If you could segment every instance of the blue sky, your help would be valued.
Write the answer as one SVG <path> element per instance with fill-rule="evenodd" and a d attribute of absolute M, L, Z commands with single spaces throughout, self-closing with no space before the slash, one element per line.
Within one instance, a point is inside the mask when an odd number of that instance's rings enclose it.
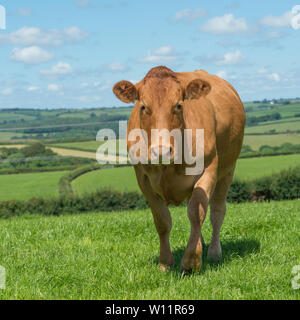
<path fill-rule="evenodd" d="M 299 3 L 292 1 L 216 1 L 138 0 L 66 0 L 62 1 L 12 0 L 0 0 L 0 4 L 6 8 L 6 30 L 0 30 L 0 108 L 9 107 L 39 107 L 43 108 L 62 107 L 82 108 L 93 107 L 120 106 L 125 105 L 114 97 L 111 89 L 114 83 L 123 79 L 135 82 L 141 79 L 152 66 L 165 65 L 176 71 L 192 71 L 196 69 L 204 69 L 210 73 L 217 74 L 233 84 L 244 101 L 268 98 L 284 98 L 300 96 L 300 30 L 296 16 L 298 9 L 292 13 L 292 8 Z"/>

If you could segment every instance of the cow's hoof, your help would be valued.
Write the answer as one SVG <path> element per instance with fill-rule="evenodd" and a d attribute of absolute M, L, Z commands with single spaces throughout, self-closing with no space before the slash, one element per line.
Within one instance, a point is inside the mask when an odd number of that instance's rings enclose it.
<path fill-rule="evenodd" d="M 182 274 L 184 275 L 188 275 L 190 274 L 199 272 L 201 269 L 201 264 L 200 262 L 188 264 L 184 264 L 183 261 L 180 268 Z"/>
<path fill-rule="evenodd" d="M 192 274 L 193 273 L 193 269 L 188 269 L 186 268 L 182 265 L 181 264 L 180 271 L 182 276 L 187 276 Z"/>
<path fill-rule="evenodd" d="M 193 274 L 196 273 L 200 272 L 200 269 L 202 268 L 187 268 L 182 265 L 181 265 L 180 269 L 182 277 L 183 276 L 188 276 Z"/>
<path fill-rule="evenodd" d="M 222 253 L 221 246 L 216 246 L 212 247 L 211 244 L 208 249 L 207 258 L 209 260 L 217 262 L 218 261 L 222 258 Z"/>
<path fill-rule="evenodd" d="M 161 271 L 166 272 L 170 271 L 173 267 L 173 265 L 169 265 L 161 263 L 159 263 L 158 266 L 160 270 Z"/>

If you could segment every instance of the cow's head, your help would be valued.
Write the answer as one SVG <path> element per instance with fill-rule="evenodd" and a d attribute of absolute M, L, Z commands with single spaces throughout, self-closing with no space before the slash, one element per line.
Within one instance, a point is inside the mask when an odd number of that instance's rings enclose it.
<path fill-rule="evenodd" d="M 150 70 L 143 80 L 135 85 L 128 81 L 121 81 L 115 84 L 113 88 L 114 94 L 122 101 L 126 103 L 135 103 L 134 109 L 138 110 L 140 123 L 139 127 L 147 132 L 149 144 L 149 153 L 152 157 L 156 157 L 160 159 L 165 156 L 169 157 L 171 161 L 174 159 L 174 138 L 172 137 L 166 140 L 159 138 L 159 140 L 151 141 L 151 129 L 163 130 L 165 132 L 171 132 L 175 129 L 183 131 L 185 127 L 184 114 L 185 108 L 188 108 L 188 101 L 194 99 L 198 99 L 207 95 L 210 91 L 211 87 L 209 83 L 201 79 L 195 79 L 188 83 L 181 83 L 174 72 L 166 67 L 160 66 Z M 168 144 L 163 141 L 169 140 Z"/>

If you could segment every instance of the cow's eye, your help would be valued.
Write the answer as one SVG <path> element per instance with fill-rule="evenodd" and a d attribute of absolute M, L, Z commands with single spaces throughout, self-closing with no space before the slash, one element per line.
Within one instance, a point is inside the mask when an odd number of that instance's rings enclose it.
<path fill-rule="evenodd" d="M 177 112 L 181 112 L 183 110 L 183 106 L 181 104 L 177 104 L 179 105 L 176 105 L 175 109 Z"/>
<path fill-rule="evenodd" d="M 140 108 L 140 109 L 142 112 L 146 110 L 146 108 L 143 104 Z"/>

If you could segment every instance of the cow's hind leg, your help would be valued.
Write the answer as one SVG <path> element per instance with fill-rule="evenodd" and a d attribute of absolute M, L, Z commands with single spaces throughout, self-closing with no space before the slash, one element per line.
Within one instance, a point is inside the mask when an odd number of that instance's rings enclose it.
<path fill-rule="evenodd" d="M 222 252 L 220 240 L 220 232 L 223 221 L 225 216 L 226 210 L 226 199 L 228 191 L 232 181 L 234 169 L 225 176 L 217 182 L 215 189 L 212 196 L 210 200 L 210 220 L 213 228 L 212 235 L 212 239 L 208 249 L 208 253 L 207 255 L 208 259 L 216 261 L 220 259 L 222 255 Z"/>

